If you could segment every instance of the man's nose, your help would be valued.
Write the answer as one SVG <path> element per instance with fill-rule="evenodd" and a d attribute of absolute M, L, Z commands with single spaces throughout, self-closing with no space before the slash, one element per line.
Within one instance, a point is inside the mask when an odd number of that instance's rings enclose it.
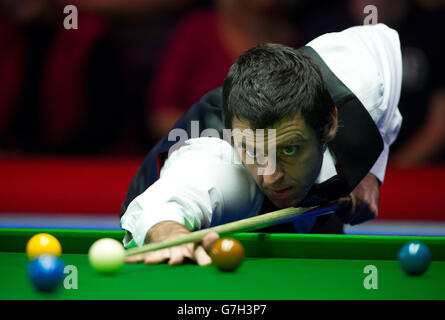
<path fill-rule="evenodd" d="M 280 180 L 282 179 L 284 175 L 282 171 L 277 168 L 272 173 L 263 175 L 263 181 L 264 185 L 268 187 L 272 187 L 275 185 L 279 184 Z"/>

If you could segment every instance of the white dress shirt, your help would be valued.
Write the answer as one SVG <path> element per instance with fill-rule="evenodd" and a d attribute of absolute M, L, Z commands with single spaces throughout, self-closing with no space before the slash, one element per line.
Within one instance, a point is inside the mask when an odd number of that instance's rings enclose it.
<path fill-rule="evenodd" d="M 230 144 L 222 139 L 203 137 L 188 140 L 168 157 L 161 170 L 159 179 L 131 202 L 121 219 L 121 227 L 127 231 L 124 240 L 124 246 L 142 246 L 148 230 L 157 223 L 169 220 L 178 222 L 193 231 L 257 215 L 260 211 L 264 196 L 251 176 L 239 161 L 235 152 Z M 325 34 L 308 43 L 319 55 L 337 77 L 354 93 L 370 114 L 377 126 L 384 142 L 384 149 L 370 171 L 383 183 L 388 157 L 389 147 L 396 138 L 402 122 L 402 118 L 397 107 L 401 90 L 402 68 L 400 44 L 397 32 L 382 24 L 352 27 L 341 32 Z M 321 170 L 315 183 L 320 183 L 336 175 L 335 160 L 330 151 L 326 148 Z M 297 231 L 305 229 L 305 221 L 301 221 L 302 227 L 298 229 L 298 222 L 294 223 Z"/>

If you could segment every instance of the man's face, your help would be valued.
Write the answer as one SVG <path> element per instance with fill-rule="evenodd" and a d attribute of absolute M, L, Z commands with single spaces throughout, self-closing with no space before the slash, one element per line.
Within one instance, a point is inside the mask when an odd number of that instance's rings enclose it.
<path fill-rule="evenodd" d="M 305 197 L 318 176 L 321 167 L 323 156 L 322 149 L 314 131 L 307 123 L 300 113 L 285 118 L 264 130 L 264 144 L 257 141 L 261 138 L 259 133 L 250 129 L 249 120 L 234 118 L 232 125 L 235 148 L 240 155 L 243 163 L 254 179 L 259 187 L 264 193 L 277 207 L 282 208 L 298 205 Z M 266 129 L 275 129 L 275 137 Z M 260 173 L 267 167 L 266 174 Z M 261 159 L 258 155 L 264 155 Z"/>

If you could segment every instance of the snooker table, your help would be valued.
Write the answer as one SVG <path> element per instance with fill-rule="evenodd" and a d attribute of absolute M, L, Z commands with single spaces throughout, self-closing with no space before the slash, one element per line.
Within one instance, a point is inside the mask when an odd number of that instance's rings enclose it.
<path fill-rule="evenodd" d="M 165 264 L 148 266 L 143 264 L 126 264 L 117 274 L 109 275 L 98 274 L 89 264 L 87 252 L 91 244 L 97 239 L 107 237 L 121 240 L 125 232 L 120 230 L 16 229 L 0 228 L 0 300 L 16 299 L 105 300 L 125 299 L 172 300 L 259 300 L 334 299 L 338 300 L 407 299 L 425 300 L 445 299 L 445 237 L 387 236 L 289 234 L 240 233 L 232 236 L 244 245 L 246 256 L 242 264 L 234 273 L 221 273 L 215 266 L 201 267 L 190 263 L 174 267 Z M 63 248 L 62 258 L 66 265 L 74 265 L 77 269 L 77 289 L 67 289 L 63 287 L 51 294 L 38 293 L 31 285 L 27 277 L 27 259 L 24 247 L 31 236 L 41 232 L 50 233 L 58 238 Z M 398 266 L 397 254 L 402 245 L 411 240 L 422 240 L 431 250 L 433 261 L 425 274 L 415 277 L 406 275 Z M 368 274 L 364 273 L 364 268 L 368 265 L 376 266 L 378 272 L 377 289 L 365 289 L 364 281 Z"/>

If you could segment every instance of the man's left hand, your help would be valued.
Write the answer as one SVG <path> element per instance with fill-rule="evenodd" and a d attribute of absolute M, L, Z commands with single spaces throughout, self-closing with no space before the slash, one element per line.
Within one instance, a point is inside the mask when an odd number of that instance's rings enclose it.
<path fill-rule="evenodd" d="M 347 197 L 341 198 L 337 201 L 338 204 L 344 206 L 344 208 L 338 211 L 337 214 L 343 222 L 351 225 L 355 225 L 369 220 L 374 219 L 378 216 L 378 207 L 380 191 L 378 179 L 372 174 L 368 173 L 365 177 Z"/>

